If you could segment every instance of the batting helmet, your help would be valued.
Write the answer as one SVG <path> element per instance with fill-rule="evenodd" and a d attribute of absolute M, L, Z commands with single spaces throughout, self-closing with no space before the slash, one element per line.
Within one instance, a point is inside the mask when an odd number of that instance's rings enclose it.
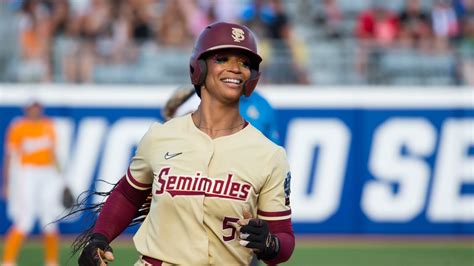
<path fill-rule="evenodd" d="M 200 91 L 201 87 L 204 83 L 206 77 L 207 71 L 204 55 L 209 52 L 224 49 L 228 49 L 230 48 L 242 50 L 245 54 L 249 56 L 251 63 L 251 73 L 250 77 L 243 85 L 245 97 L 249 97 L 256 86 L 260 76 L 259 65 L 262 59 L 257 52 L 257 43 L 254 35 L 248 27 L 236 24 L 222 22 L 218 22 L 207 26 L 200 34 L 194 46 L 190 61 L 190 73 L 191 81 L 195 88 L 197 94 L 200 96 Z"/>

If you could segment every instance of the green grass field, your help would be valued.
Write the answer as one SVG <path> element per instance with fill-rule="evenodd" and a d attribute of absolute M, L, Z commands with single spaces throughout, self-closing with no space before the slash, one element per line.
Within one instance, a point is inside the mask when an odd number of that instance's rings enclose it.
<path fill-rule="evenodd" d="M 325 238 L 323 239 L 307 239 L 297 241 L 297 247 L 290 261 L 283 265 L 310 265 L 333 266 L 455 266 L 474 266 L 474 242 L 470 240 L 451 241 L 433 240 L 369 240 L 365 239 L 359 240 L 353 238 L 345 240 L 340 238 L 335 239 Z M 42 265 L 43 249 L 39 240 L 29 240 L 24 246 L 20 255 L 19 266 L 29 266 Z M 133 265 L 137 258 L 137 254 L 130 242 L 120 241 L 113 244 L 116 261 L 109 265 L 114 266 L 125 266 Z M 70 242 L 66 241 L 61 245 L 61 265 L 76 265 L 77 257 L 70 259 Z M 3 250 L 3 241 L 0 249 Z"/>

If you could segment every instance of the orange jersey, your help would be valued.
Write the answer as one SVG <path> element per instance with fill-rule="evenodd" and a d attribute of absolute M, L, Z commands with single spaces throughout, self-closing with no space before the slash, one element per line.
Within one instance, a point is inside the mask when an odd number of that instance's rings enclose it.
<path fill-rule="evenodd" d="M 22 165 L 50 166 L 55 164 L 55 158 L 54 154 L 56 137 L 53 122 L 49 119 L 44 118 L 37 121 L 27 120 L 29 119 L 21 118 L 12 123 L 7 134 L 7 149 L 9 153 L 13 153 L 17 155 Z"/>

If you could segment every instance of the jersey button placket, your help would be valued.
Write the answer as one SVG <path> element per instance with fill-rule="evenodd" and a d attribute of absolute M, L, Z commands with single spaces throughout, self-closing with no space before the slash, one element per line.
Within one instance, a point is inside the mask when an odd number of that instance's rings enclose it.
<path fill-rule="evenodd" d="M 205 175 L 209 178 L 212 178 L 212 172 L 211 165 L 215 150 L 215 145 L 213 140 L 209 140 L 208 147 L 207 145 L 206 162 L 206 171 Z M 206 199 L 206 194 L 205 197 Z"/>
<path fill-rule="evenodd" d="M 212 159 L 214 155 L 215 148 L 214 141 L 210 139 L 208 139 L 207 145 L 204 150 L 205 150 L 204 165 L 205 173 L 202 174 L 208 178 L 212 178 L 211 175 L 211 170 L 210 168 Z M 204 195 L 202 203 L 203 203 L 202 209 L 203 211 L 203 223 L 206 224 L 208 223 L 208 220 L 211 214 L 208 212 L 207 207 L 207 199 L 206 195 L 207 191 L 204 191 Z M 209 240 L 208 242 L 208 256 L 209 260 L 208 263 L 212 265 L 214 261 L 211 254 L 211 248 L 209 245 Z M 211 234 L 210 230 L 206 225 L 206 230 L 207 234 Z"/>

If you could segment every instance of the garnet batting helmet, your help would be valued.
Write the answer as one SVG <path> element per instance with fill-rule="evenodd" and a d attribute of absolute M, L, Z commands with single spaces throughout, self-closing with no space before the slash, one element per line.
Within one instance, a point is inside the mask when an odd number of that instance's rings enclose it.
<path fill-rule="evenodd" d="M 248 27 L 236 24 L 222 22 L 218 22 L 207 26 L 200 34 L 194 46 L 190 61 L 190 73 L 191 81 L 195 88 L 197 94 L 200 96 L 200 91 L 201 87 L 204 83 L 206 77 L 207 71 L 205 60 L 205 54 L 214 51 L 222 49 L 240 49 L 248 56 L 251 62 L 251 73 L 250 77 L 243 85 L 245 96 L 249 97 L 256 86 L 260 76 L 259 65 L 262 59 L 257 52 L 257 43 L 254 35 Z"/>

